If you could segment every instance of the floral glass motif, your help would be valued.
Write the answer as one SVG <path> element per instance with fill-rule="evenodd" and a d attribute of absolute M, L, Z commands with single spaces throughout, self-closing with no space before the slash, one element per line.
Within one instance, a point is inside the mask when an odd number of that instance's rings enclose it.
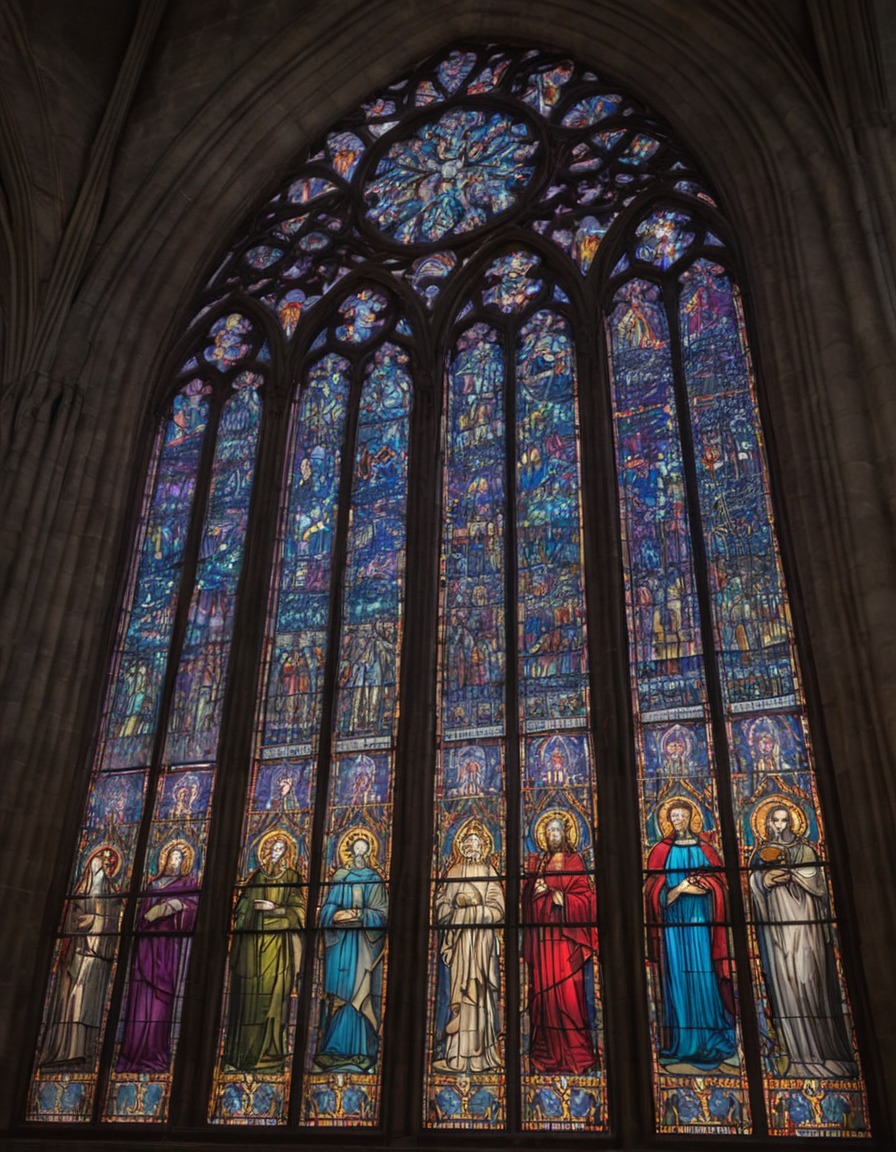
<path fill-rule="evenodd" d="M 391 275 L 407 282 L 432 305 L 444 281 L 430 265 L 421 277 L 416 245 L 459 245 L 515 211 L 515 223 L 551 240 L 586 276 L 607 233 L 621 211 L 662 176 L 692 200 L 713 204 L 688 156 L 670 138 L 666 127 L 644 107 L 575 63 L 479 45 L 457 50 L 425 64 L 417 73 L 372 96 L 309 152 L 284 189 L 259 210 L 248 230 L 209 282 L 203 302 L 218 304 L 228 290 L 246 291 L 276 314 L 287 336 L 341 278 L 370 258 L 369 230 L 355 226 L 358 212 L 391 244 Z M 482 100 L 499 97 L 500 107 L 488 108 Z M 472 253 L 467 250 L 454 269 L 459 272 Z M 239 348 L 238 336 L 227 337 Z"/>
<path fill-rule="evenodd" d="M 495 261 L 486 269 L 485 278 L 492 285 L 483 295 L 484 303 L 493 305 L 506 314 L 521 311 L 528 301 L 539 294 L 543 286 L 543 281 L 539 279 L 534 271 L 539 263 L 538 258 L 530 253 L 516 251 Z"/>
<path fill-rule="evenodd" d="M 88 795 L 54 951 L 26 1114 L 30 1121 L 165 1123 L 175 1061 L 197 976 L 188 966 L 204 874 L 235 622 L 253 614 L 240 588 L 249 538 L 264 539 L 266 515 L 249 524 L 256 455 L 286 460 L 258 678 L 254 738 L 234 887 L 209 1117 L 211 1124 L 373 1129 L 382 1122 L 384 1054 L 390 1041 L 387 1000 L 391 884 L 393 812 L 406 782 L 397 778 L 407 510 L 436 507 L 434 492 L 415 491 L 408 448 L 413 374 L 433 379 L 425 348 L 446 347 L 441 447 L 426 441 L 421 456 L 441 452 L 442 499 L 432 873 L 428 951 L 423 1126 L 437 1129 L 607 1131 L 610 1124 L 595 905 L 598 777 L 592 733 L 581 470 L 605 467 L 579 429 L 579 371 L 591 387 L 595 373 L 572 335 L 606 319 L 636 767 L 655 1128 L 673 1136 L 868 1136 L 870 1123 L 846 984 L 805 697 L 775 526 L 742 306 L 719 202 L 666 125 L 646 107 L 584 66 L 539 50 L 467 43 L 433 57 L 366 100 L 307 150 L 278 192 L 254 212 L 196 300 L 189 344 L 152 454 L 111 665 Z M 281 394 L 298 381 L 289 419 L 261 408 L 270 376 Z"/>
<path fill-rule="evenodd" d="M 251 322 L 245 317 L 235 313 L 219 319 L 211 328 L 212 343 L 204 350 L 204 358 L 223 373 L 248 355 L 252 345 L 243 339 L 251 330 Z"/>
<path fill-rule="evenodd" d="M 307 298 L 305 293 L 300 289 L 291 289 L 277 302 L 275 310 L 287 339 L 293 335 L 304 312 L 314 301 Z"/>
<path fill-rule="evenodd" d="M 384 297 L 370 290 L 363 290 L 347 299 L 338 309 L 343 322 L 335 328 L 337 340 L 351 344 L 358 344 L 366 342 L 382 329 L 385 319 L 381 314 L 385 311 L 387 303 Z"/>
<path fill-rule="evenodd" d="M 423 257 L 413 265 L 411 279 L 412 288 L 425 300 L 428 308 L 432 308 L 444 283 L 450 275 L 457 263 L 456 257 L 451 252 L 439 252 Z"/>
<path fill-rule="evenodd" d="M 364 195 L 369 219 L 381 232 L 400 243 L 435 243 L 479 229 L 514 205 L 536 170 L 532 162 L 538 147 L 528 123 L 501 112 L 462 107 L 447 111 L 434 120 L 426 121 L 410 138 L 394 142 L 379 160 L 373 177 L 365 184 Z"/>

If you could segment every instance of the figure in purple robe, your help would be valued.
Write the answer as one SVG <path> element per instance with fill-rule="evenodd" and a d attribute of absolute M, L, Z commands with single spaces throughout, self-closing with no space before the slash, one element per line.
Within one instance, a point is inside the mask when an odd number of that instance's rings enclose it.
<path fill-rule="evenodd" d="M 184 840 L 175 840 L 164 846 L 159 855 L 160 871 L 149 883 L 138 909 L 135 942 L 124 1014 L 123 1036 L 116 1069 L 128 1072 L 168 1071 L 172 1054 L 172 1026 L 177 999 L 185 974 L 190 935 L 195 921 L 199 892 L 192 870 L 195 850 Z"/>

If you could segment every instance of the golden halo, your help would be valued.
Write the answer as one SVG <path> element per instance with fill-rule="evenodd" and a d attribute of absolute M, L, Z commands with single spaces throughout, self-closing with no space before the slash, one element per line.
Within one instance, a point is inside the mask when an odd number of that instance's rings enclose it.
<path fill-rule="evenodd" d="M 697 836 L 703 829 L 703 817 L 699 807 L 694 800 L 686 795 L 674 795 L 663 802 L 659 807 L 657 814 L 657 820 L 663 837 L 673 836 L 675 832 L 669 814 L 673 808 L 685 806 L 691 810 L 690 831 Z"/>
<path fill-rule="evenodd" d="M 181 838 L 174 838 L 163 845 L 159 850 L 157 859 L 160 873 L 167 863 L 168 856 L 175 848 L 179 848 L 183 854 L 183 861 L 181 866 L 180 875 L 185 877 L 192 871 L 195 859 L 195 849 L 189 841 Z"/>
<path fill-rule="evenodd" d="M 579 830 L 577 822 L 568 810 L 558 809 L 553 809 L 544 813 L 537 821 L 535 825 L 534 835 L 536 843 L 543 852 L 547 850 L 546 827 L 553 820 L 561 820 L 567 832 L 567 841 L 571 849 L 575 849 L 578 841 Z"/>
<path fill-rule="evenodd" d="M 482 860 L 487 862 L 494 852 L 494 840 L 492 834 L 483 822 L 477 817 L 470 817 L 458 826 L 452 840 L 452 855 L 459 859 L 462 857 L 461 846 L 465 838 L 474 832 L 482 841 Z"/>
<path fill-rule="evenodd" d="M 358 839 L 364 839 L 368 842 L 370 849 L 369 856 L 371 861 L 376 860 L 380 844 L 378 838 L 368 826 L 355 826 L 344 833 L 339 842 L 337 853 L 337 859 L 347 864 L 353 859 L 352 847 Z"/>
<path fill-rule="evenodd" d="M 755 805 L 750 817 L 750 824 L 756 844 L 768 841 L 769 837 L 767 825 L 768 817 L 775 808 L 786 808 L 791 816 L 791 829 L 797 838 L 804 837 L 808 829 L 808 819 L 804 810 L 795 802 L 793 798 L 784 793 L 775 793 L 762 799 Z"/>
<path fill-rule="evenodd" d="M 285 867 L 295 869 L 298 852 L 298 847 L 295 838 L 289 833 L 282 829 L 276 828 L 262 835 L 256 845 L 256 857 L 260 864 L 264 867 L 264 860 L 269 854 L 270 848 L 276 840 L 284 841 L 287 849 L 282 858 L 285 862 Z"/>
<path fill-rule="evenodd" d="M 116 865 L 105 874 L 111 879 L 115 877 L 121 869 L 123 861 L 123 855 L 120 849 L 110 844 L 102 844 L 94 850 L 90 852 L 86 859 L 82 871 L 82 875 L 86 874 L 92 860 L 106 851 L 113 853 Z"/>

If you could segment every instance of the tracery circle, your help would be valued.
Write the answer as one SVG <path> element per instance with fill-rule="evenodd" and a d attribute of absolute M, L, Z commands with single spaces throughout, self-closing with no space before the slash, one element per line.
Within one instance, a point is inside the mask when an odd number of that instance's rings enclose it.
<path fill-rule="evenodd" d="M 368 220 L 382 234 L 400 244 L 435 244 L 478 230 L 513 208 L 536 174 L 539 141 L 529 121 L 502 110 L 457 106 L 418 125 L 412 134 L 388 143 L 362 190 Z"/>

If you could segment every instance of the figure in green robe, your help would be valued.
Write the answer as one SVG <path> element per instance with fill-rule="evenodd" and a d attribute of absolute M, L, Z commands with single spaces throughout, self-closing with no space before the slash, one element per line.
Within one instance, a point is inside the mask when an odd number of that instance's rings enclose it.
<path fill-rule="evenodd" d="M 295 847 L 291 837 L 275 830 L 264 837 L 258 849 L 259 867 L 250 877 L 236 905 L 234 916 L 234 935 L 230 958 L 230 992 L 228 1020 L 224 1044 L 224 1064 L 236 1069 L 250 1071 L 282 1067 L 288 1055 L 288 1030 L 291 996 L 295 985 L 301 957 L 300 929 L 304 926 L 305 904 L 295 866 Z"/>

